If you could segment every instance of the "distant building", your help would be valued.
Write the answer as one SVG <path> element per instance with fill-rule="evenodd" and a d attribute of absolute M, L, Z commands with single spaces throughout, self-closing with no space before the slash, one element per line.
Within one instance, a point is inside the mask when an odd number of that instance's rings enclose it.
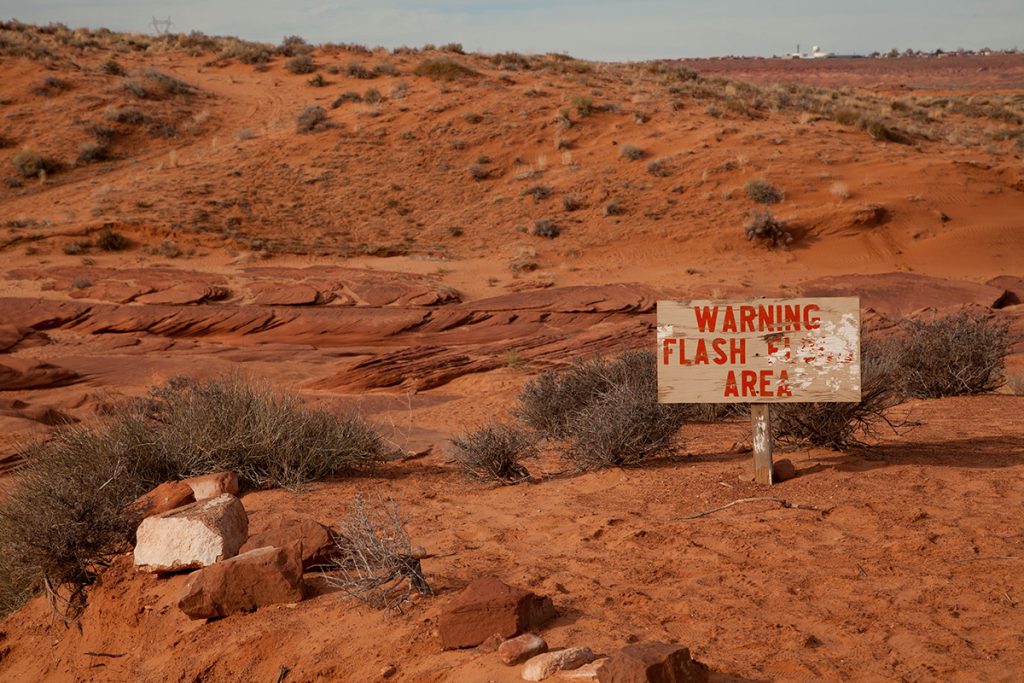
<path fill-rule="evenodd" d="M 789 59 L 819 59 L 836 57 L 835 53 L 822 51 L 817 45 L 813 46 L 810 54 L 801 52 L 799 44 L 798 43 L 796 51 L 788 54 L 785 57 Z"/>

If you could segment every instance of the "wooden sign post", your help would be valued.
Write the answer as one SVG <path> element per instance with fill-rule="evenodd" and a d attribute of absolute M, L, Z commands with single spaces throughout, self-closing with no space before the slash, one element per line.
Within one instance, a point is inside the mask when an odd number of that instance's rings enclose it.
<path fill-rule="evenodd" d="M 860 309 L 857 297 L 834 298 L 760 299 L 737 301 L 659 301 L 657 311 L 657 340 L 659 403 L 751 403 L 755 482 L 769 485 L 773 482 L 771 402 L 857 402 L 861 399 L 860 348 Z"/>

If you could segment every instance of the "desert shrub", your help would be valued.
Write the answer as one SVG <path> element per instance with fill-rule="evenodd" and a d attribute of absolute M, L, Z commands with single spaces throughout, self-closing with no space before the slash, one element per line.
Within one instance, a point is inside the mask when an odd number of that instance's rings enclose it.
<path fill-rule="evenodd" d="M 535 202 L 539 202 L 551 196 L 553 192 L 551 187 L 543 185 L 534 185 L 522 191 L 521 196 L 532 196 Z"/>
<path fill-rule="evenodd" d="M 384 98 L 380 91 L 375 88 L 369 88 L 363 93 L 362 97 L 363 101 L 370 104 L 378 104 L 383 102 Z"/>
<path fill-rule="evenodd" d="M 125 75 L 126 72 L 123 66 L 118 62 L 112 58 L 105 60 L 100 66 L 99 69 L 100 72 L 108 75 L 121 76 Z"/>
<path fill-rule="evenodd" d="M 303 133 L 311 132 L 323 126 L 327 119 L 326 111 L 320 105 L 309 105 L 299 115 L 296 120 L 296 128 L 298 132 Z"/>
<path fill-rule="evenodd" d="M 331 105 L 331 109 L 336 109 L 346 102 L 362 102 L 362 97 L 359 93 L 352 91 L 347 91 L 334 100 Z"/>
<path fill-rule="evenodd" d="M 156 95 L 159 97 L 165 97 L 188 94 L 195 88 L 191 85 L 157 70 L 151 68 L 144 71 L 142 75 L 154 85 L 156 89 Z"/>
<path fill-rule="evenodd" d="M 570 212 L 580 209 L 583 205 L 582 199 L 577 195 L 570 194 L 563 196 L 562 200 L 564 209 Z"/>
<path fill-rule="evenodd" d="M 483 116 L 477 113 L 473 112 L 466 112 L 461 115 L 462 119 L 468 123 L 475 124 L 479 123 L 483 120 Z"/>
<path fill-rule="evenodd" d="M 645 156 L 645 152 L 640 148 L 631 144 L 625 144 L 620 149 L 620 156 L 626 159 L 635 161 L 641 159 Z"/>
<path fill-rule="evenodd" d="M 40 176 L 44 174 L 49 175 L 55 173 L 60 170 L 61 164 L 56 160 L 51 157 L 46 156 L 33 149 L 24 149 L 13 157 L 11 161 L 15 169 L 19 175 L 25 178 L 30 178 Z"/>
<path fill-rule="evenodd" d="M 1009 354 L 1012 341 L 1007 325 L 976 311 L 964 310 L 953 315 L 929 320 L 906 320 L 902 325 L 904 335 L 902 339 L 894 343 L 895 362 L 899 369 L 901 387 L 911 396 L 926 398 L 983 393 L 997 389 L 1004 381 L 1005 358 Z"/>
<path fill-rule="evenodd" d="M 888 126 L 878 119 L 864 118 L 859 122 L 861 126 L 873 139 L 894 142 L 902 144 L 906 144 L 910 141 L 904 134 L 899 131 Z"/>
<path fill-rule="evenodd" d="M 861 366 L 862 372 L 861 401 L 855 402 L 782 403 L 772 406 L 772 431 L 777 439 L 791 444 L 830 448 L 834 450 L 863 446 L 865 438 L 876 436 L 880 429 L 889 428 L 896 432 L 905 421 L 891 414 L 891 409 L 901 402 L 894 368 L 881 345 L 866 344 L 863 349 Z M 872 348 L 884 355 L 873 355 Z"/>
<path fill-rule="evenodd" d="M 619 202 L 618 200 L 613 200 L 604 206 L 604 216 L 616 216 L 625 214 L 625 210 Z"/>
<path fill-rule="evenodd" d="M 440 46 L 440 50 L 457 54 L 465 54 L 462 44 L 454 42 Z"/>
<path fill-rule="evenodd" d="M 747 195 L 753 200 L 760 203 L 769 205 L 778 203 L 782 198 L 782 192 L 775 186 L 763 179 L 759 178 L 748 180 L 744 188 Z"/>
<path fill-rule="evenodd" d="M 584 96 L 577 95 L 572 98 L 573 104 L 579 116 L 584 117 L 588 116 L 594 112 L 594 106 L 592 98 Z"/>
<path fill-rule="evenodd" d="M 363 66 L 361 63 L 356 62 L 352 62 L 347 65 L 346 70 L 347 75 L 350 77 L 362 79 L 371 79 L 376 78 L 377 74 Z"/>
<path fill-rule="evenodd" d="M 81 145 L 77 159 L 78 164 L 83 165 L 106 160 L 110 158 L 110 150 L 109 143 L 105 140 L 96 140 Z"/>
<path fill-rule="evenodd" d="M 422 570 L 420 560 L 422 556 L 412 545 L 405 527 L 406 521 L 399 513 L 394 501 L 380 498 L 377 505 L 372 507 L 366 503 L 361 495 L 357 495 L 346 518 L 339 523 L 334 548 L 329 557 L 333 569 L 325 575 L 327 583 L 371 606 L 382 609 L 397 610 L 415 593 L 429 595 L 433 594 Z"/>
<path fill-rule="evenodd" d="M 755 240 L 767 246 L 775 247 L 792 243 L 792 235 L 786 229 L 786 223 L 774 217 L 769 210 L 755 212 L 747 222 L 744 228 L 748 240 Z"/>
<path fill-rule="evenodd" d="M 478 72 L 467 66 L 449 58 L 444 57 L 423 60 L 415 68 L 413 74 L 430 78 L 434 80 L 444 80 L 449 81 L 478 76 Z"/>
<path fill-rule="evenodd" d="M 656 388 L 640 383 L 628 382 L 614 385 L 601 393 L 597 400 L 585 406 L 572 422 L 566 456 L 582 470 L 596 469 L 612 466 L 626 466 L 636 464 L 663 450 L 670 443 L 683 421 L 683 413 L 678 406 L 658 403 Z"/>
<path fill-rule="evenodd" d="M 220 56 L 224 59 L 229 59 L 233 58 L 244 64 L 266 64 L 273 55 L 269 47 L 258 43 L 247 43 L 241 42 L 225 49 Z"/>
<path fill-rule="evenodd" d="M 283 38 L 277 50 L 278 54 L 288 57 L 294 57 L 298 55 L 305 55 L 313 49 L 301 36 L 291 35 Z"/>
<path fill-rule="evenodd" d="M 496 53 L 489 58 L 494 65 L 504 69 L 511 69 L 509 70 L 519 69 L 528 70 L 530 67 L 530 62 L 528 58 L 519 53 L 513 52 Z"/>
<path fill-rule="evenodd" d="M 312 56 L 308 54 L 300 54 L 289 59 L 285 64 L 285 69 L 294 74 L 303 74 L 312 73 L 316 68 Z"/>
<path fill-rule="evenodd" d="M 327 82 L 323 75 L 318 73 L 316 74 L 307 81 L 308 84 L 313 87 L 323 87 L 327 85 Z"/>
<path fill-rule="evenodd" d="M 480 163 L 474 163 L 469 166 L 467 170 L 470 176 L 475 180 L 483 180 L 489 177 L 490 171 L 486 166 Z"/>
<path fill-rule="evenodd" d="M 399 76 L 399 69 L 393 64 L 389 62 L 383 62 L 374 66 L 373 71 L 374 74 L 382 76 Z"/>
<path fill-rule="evenodd" d="M 33 92 L 38 95 L 45 96 L 51 96 L 69 90 L 71 87 L 68 82 L 55 76 L 49 75 L 44 78 L 40 83 L 33 87 Z"/>
<path fill-rule="evenodd" d="M 634 464 L 664 449 L 670 442 L 681 425 L 685 411 L 678 405 L 658 404 L 656 359 L 654 352 L 629 350 L 610 360 L 598 358 L 578 360 L 566 369 L 549 371 L 525 384 L 518 400 L 517 415 L 542 437 L 567 442 L 568 448 L 566 454 L 580 469 L 591 469 L 605 466 Z"/>
<path fill-rule="evenodd" d="M 660 158 L 650 161 L 647 165 L 646 170 L 652 175 L 658 177 L 667 177 L 672 174 L 668 159 Z"/>
<path fill-rule="evenodd" d="M 129 245 L 129 241 L 121 234 L 109 228 L 104 228 L 98 235 L 95 241 L 96 246 L 105 251 L 120 251 L 126 249 Z"/>
<path fill-rule="evenodd" d="M 489 423 L 480 428 L 450 439 L 450 452 L 459 463 L 462 470 L 469 478 L 484 481 L 496 481 L 503 484 L 513 484 L 523 481 L 529 477 L 529 473 L 520 461 L 536 455 L 533 439 L 527 431 L 516 425 Z"/>
<path fill-rule="evenodd" d="M 138 124 L 146 122 L 147 118 L 143 112 L 137 108 L 134 107 L 112 108 L 105 113 L 105 117 L 109 120 L 119 123 L 130 124 Z"/>
<path fill-rule="evenodd" d="M 556 237 L 560 234 L 559 228 L 549 219 L 543 218 L 545 219 L 537 219 L 534 223 L 532 234 L 538 236 L 552 239 Z"/>

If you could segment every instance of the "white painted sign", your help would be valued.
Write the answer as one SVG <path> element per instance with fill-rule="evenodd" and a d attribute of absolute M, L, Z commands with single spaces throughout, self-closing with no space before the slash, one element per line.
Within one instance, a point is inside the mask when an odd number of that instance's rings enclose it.
<path fill-rule="evenodd" d="M 738 301 L 659 301 L 657 307 L 657 340 L 659 403 L 858 402 L 861 396 L 860 349 L 860 305 L 857 297 L 761 299 Z"/>

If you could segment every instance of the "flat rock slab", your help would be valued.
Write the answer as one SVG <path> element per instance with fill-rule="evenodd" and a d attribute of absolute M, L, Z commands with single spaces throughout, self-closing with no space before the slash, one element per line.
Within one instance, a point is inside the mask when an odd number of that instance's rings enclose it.
<path fill-rule="evenodd" d="M 302 568 L 297 544 L 282 548 L 267 547 L 255 549 L 237 556 L 211 565 L 193 573 L 189 577 L 179 598 L 178 607 L 192 619 L 224 617 L 235 613 L 250 612 L 270 604 L 299 602 L 302 598 Z"/>
<path fill-rule="evenodd" d="M 539 626 L 555 616 L 555 609 L 550 599 L 520 588 L 511 587 L 495 578 L 482 578 L 474 581 L 442 608 L 439 618 L 439 630 L 443 647 L 447 649 L 475 647 L 496 633 L 504 638 L 511 638 L 528 629 Z"/>
<path fill-rule="evenodd" d="M 537 655 L 526 662 L 521 672 L 522 679 L 528 681 L 542 681 L 561 671 L 576 669 L 593 661 L 598 657 L 587 647 L 572 647 L 564 649 Z"/>
<path fill-rule="evenodd" d="M 0 391 L 13 390 L 28 390 L 45 389 L 64 386 L 77 382 L 82 379 L 78 374 L 68 369 L 30 358 L 5 356 L 0 363 Z"/>
<path fill-rule="evenodd" d="M 173 510 L 195 502 L 195 498 L 192 489 L 181 481 L 170 481 L 159 485 L 133 502 L 131 506 L 143 517 L 148 517 Z"/>
<path fill-rule="evenodd" d="M 675 644 L 667 644 L 659 642 L 649 642 L 627 646 L 606 661 L 597 671 L 597 680 L 601 683 L 707 683 L 709 676 L 708 668 L 703 664 L 692 659 L 688 648 Z"/>
<path fill-rule="evenodd" d="M 247 515 L 240 500 L 231 494 L 224 494 L 216 498 L 191 504 L 157 515 L 146 518 L 138 528 L 134 557 L 135 564 L 141 572 L 168 572 L 205 567 L 234 556 L 247 539 L 248 529 Z"/>
<path fill-rule="evenodd" d="M 139 296 L 134 300 L 138 303 L 146 304 L 179 305 L 199 304 L 209 301 L 217 301 L 227 298 L 230 294 L 228 289 L 219 285 L 206 285 L 194 283 L 182 283 L 163 290 Z"/>
<path fill-rule="evenodd" d="M 544 639 L 533 633 L 528 633 L 506 640 L 499 645 L 497 649 L 499 657 L 504 664 L 511 666 L 521 663 L 548 650 L 548 645 Z"/>
<path fill-rule="evenodd" d="M 237 496 L 240 490 L 237 476 L 232 472 L 219 472 L 183 479 L 182 483 L 190 488 L 196 501 L 201 501 L 217 497 L 226 493 Z"/>

